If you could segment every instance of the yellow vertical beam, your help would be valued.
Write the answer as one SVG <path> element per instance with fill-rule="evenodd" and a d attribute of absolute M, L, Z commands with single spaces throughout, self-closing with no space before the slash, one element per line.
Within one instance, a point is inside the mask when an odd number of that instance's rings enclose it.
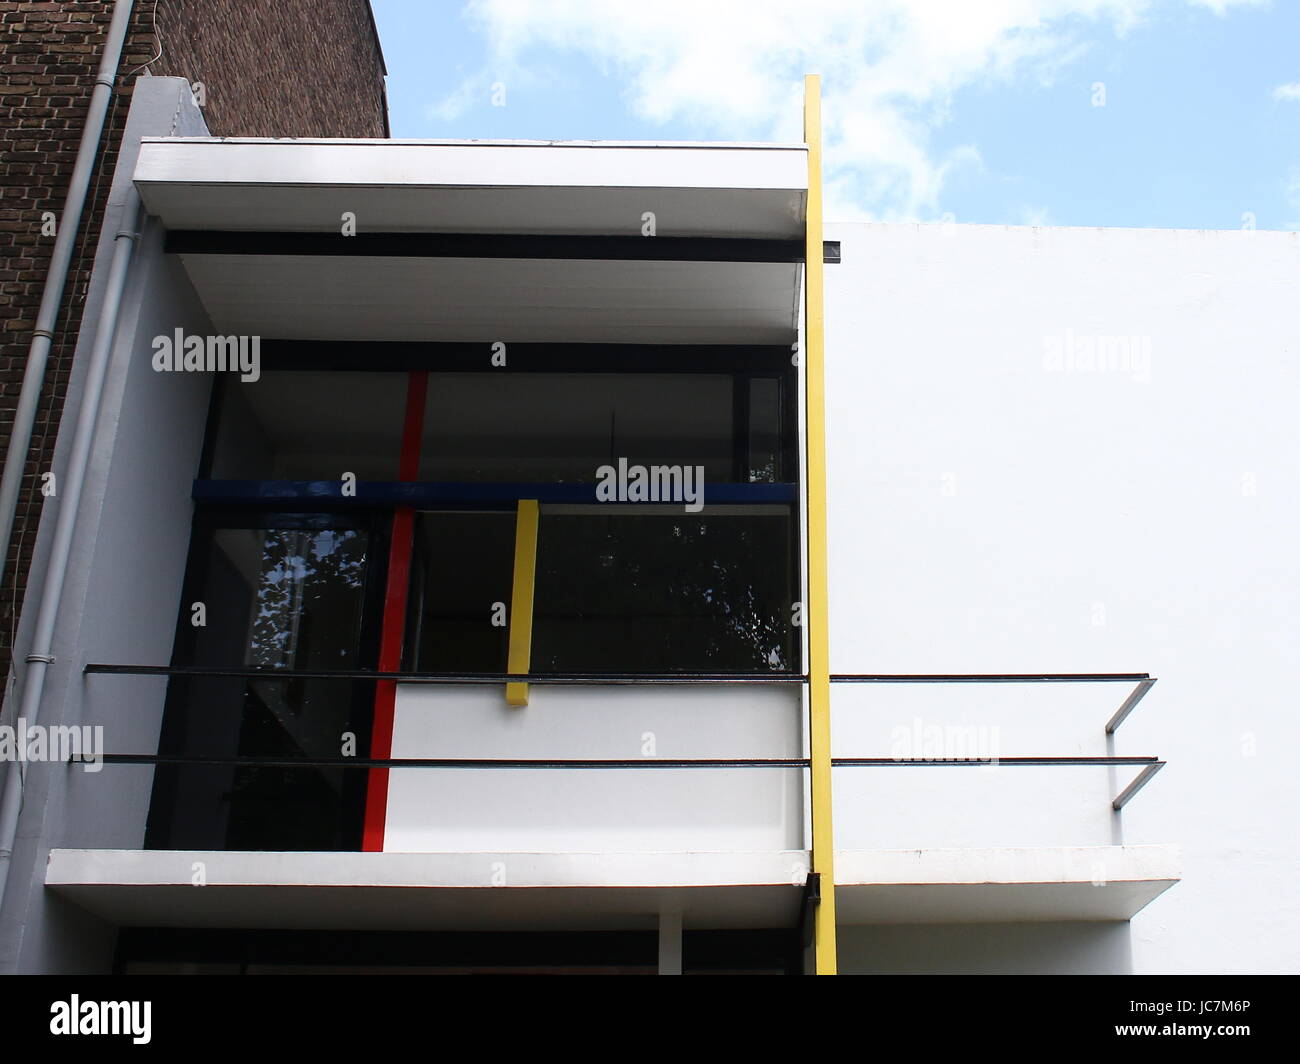
<path fill-rule="evenodd" d="M 525 674 L 530 671 L 539 508 L 538 500 L 518 500 L 511 606 L 508 624 L 509 635 L 507 672 L 511 674 Z M 506 702 L 512 706 L 524 706 L 528 704 L 529 686 L 526 682 L 507 682 L 506 687 Z"/>
<path fill-rule="evenodd" d="M 808 148 L 808 176 L 805 266 L 805 374 L 807 484 L 808 586 L 805 614 L 809 638 L 809 710 L 812 844 L 811 869 L 819 875 L 820 899 L 814 914 L 815 974 L 837 974 L 830 724 L 825 417 L 823 247 L 820 76 L 808 75 L 805 79 L 804 137 Z"/>

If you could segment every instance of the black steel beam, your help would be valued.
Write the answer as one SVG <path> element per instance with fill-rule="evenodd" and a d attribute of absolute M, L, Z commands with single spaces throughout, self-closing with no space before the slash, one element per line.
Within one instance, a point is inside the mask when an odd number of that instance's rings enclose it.
<path fill-rule="evenodd" d="M 800 946 L 805 949 L 813 946 L 814 913 L 821 900 L 821 888 L 820 873 L 809 871 L 802 889 L 797 933 Z"/>
<path fill-rule="evenodd" d="M 704 262 L 801 263 L 804 259 L 804 241 L 798 240 L 702 237 L 583 236 L 569 235 L 423 233 L 360 233 L 347 237 L 338 232 L 269 232 L 210 230 L 171 230 L 165 237 L 165 251 L 172 254 L 449 258 Z"/>
<path fill-rule="evenodd" d="M 802 675 L 789 673 L 669 673 L 659 674 L 627 673 L 525 673 L 515 674 L 469 673 L 453 674 L 348 670 L 282 670 L 247 667 L 169 666 L 90 663 L 84 666 L 84 674 L 183 677 L 238 678 L 269 680 L 314 679 L 318 680 L 389 681 L 418 684 L 475 685 L 496 685 L 508 682 L 525 682 L 533 684 L 600 685 L 779 684 L 801 684 L 807 679 Z"/>
<path fill-rule="evenodd" d="M 508 342 L 505 365 L 492 364 L 493 348 L 499 337 L 475 342 L 322 341 L 264 338 L 259 346 L 263 371 L 317 370 L 398 371 L 524 373 L 548 372 L 627 373 L 748 373 L 781 377 L 793 374 L 790 345 L 681 345 L 598 343 L 550 343 Z"/>

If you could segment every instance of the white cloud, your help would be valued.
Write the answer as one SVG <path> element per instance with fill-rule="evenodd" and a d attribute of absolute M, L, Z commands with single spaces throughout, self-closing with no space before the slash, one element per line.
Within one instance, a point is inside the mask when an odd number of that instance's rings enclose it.
<path fill-rule="evenodd" d="M 1280 84 L 1274 88 L 1272 95 L 1275 100 L 1282 101 L 1300 101 L 1300 82 Z"/>
<path fill-rule="evenodd" d="M 463 80 L 455 90 L 425 108 L 429 116 L 445 121 L 453 121 L 469 111 L 475 106 L 487 101 L 489 92 L 487 75 L 481 72 Z"/>
<path fill-rule="evenodd" d="M 1300 166 L 1293 166 L 1283 182 L 1283 195 L 1289 208 L 1298 212 L 1297 217 L 1283 222 L 1282 228 L 1290 230 L 1300 230 Z"/>
<path fill-rule="evenodd" d="M 1193 5 L 1206 8 L 1221 16 L 1227 13 L 1228 9 L 1237 6 L 1249 7 L 1254 6 L 1266 6 L 1272 0 L 1189 0 Z"/>
<path fill-rule="evenodd" d="M 951 99 L 958 90 L 977 83 L 1018 78 L 1049 82 L 1086 49 L 1081 32 L 1098 26 L 1122 35 L 1160 0 L 805 0 L 793 3 L 788 0 L 471 0 L 467 12 L 487 33 L 494 70 L 525 70 L 531 49 L 555 49 L 581 52 L 624 84 L 627 106 L 651 121 L 689 120 L 706 135 L 735 139 L 801 140 L 802 73 L 822 73 L 828 215 L 932 220 L 940 214 L 944 183 L 957 168 L 980 164 L 974 144 L 939 150 L 931 134 L 947 120 Z M 1189 0 L 1222 13 L 1229 5 L 1256 0 Z"/>
<path fill-rule="evenodd" d="M 1050 211 L 1046 206 L 1023 204 L 1017 209 L 1015 223 L 1023 226 L 1042 227 L 1051 225 Z"/>

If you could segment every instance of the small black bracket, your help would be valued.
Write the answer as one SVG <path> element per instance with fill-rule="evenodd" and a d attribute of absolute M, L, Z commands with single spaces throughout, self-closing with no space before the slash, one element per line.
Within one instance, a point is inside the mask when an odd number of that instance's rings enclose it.
<path fill-rule="evenodd" d="M 841 241 L 823 241 L 823 260 L 824 264 L 839 264 L 841 261 Z"/>
<path fill-rule="evenodd" d="M 814 912 L 821 899 L 820 888 L 820 874 L 810 871 L 804 885 L 801 898 L 799 922 L 800 939 L 804 948 L 808 948 L 813 944 L 814 932 Z"/>

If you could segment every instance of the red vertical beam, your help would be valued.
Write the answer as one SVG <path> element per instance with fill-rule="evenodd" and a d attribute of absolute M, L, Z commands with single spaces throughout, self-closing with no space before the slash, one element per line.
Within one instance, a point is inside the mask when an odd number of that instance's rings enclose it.
<path fill-rule="evenodd" d="M 408 506 L 399 506 L 394 511 L 381 633 L 378 669 L 384 672 L 400 671 L 408 600 L 413 540 L 414 510 Z M 427 389 L 427 372 L 409 373 L 399 466 L 399 480 L 412 481 L 418 478 L 421 440 Z M 368 852 L 383 851 L 384 845 L 389 770 L 383 767 L 369 770 L 362 849 Z M 377 681 L 369 756 L 376 759 L 390 759 L 394 720 L 396 683 L 392 681 Z"/>

